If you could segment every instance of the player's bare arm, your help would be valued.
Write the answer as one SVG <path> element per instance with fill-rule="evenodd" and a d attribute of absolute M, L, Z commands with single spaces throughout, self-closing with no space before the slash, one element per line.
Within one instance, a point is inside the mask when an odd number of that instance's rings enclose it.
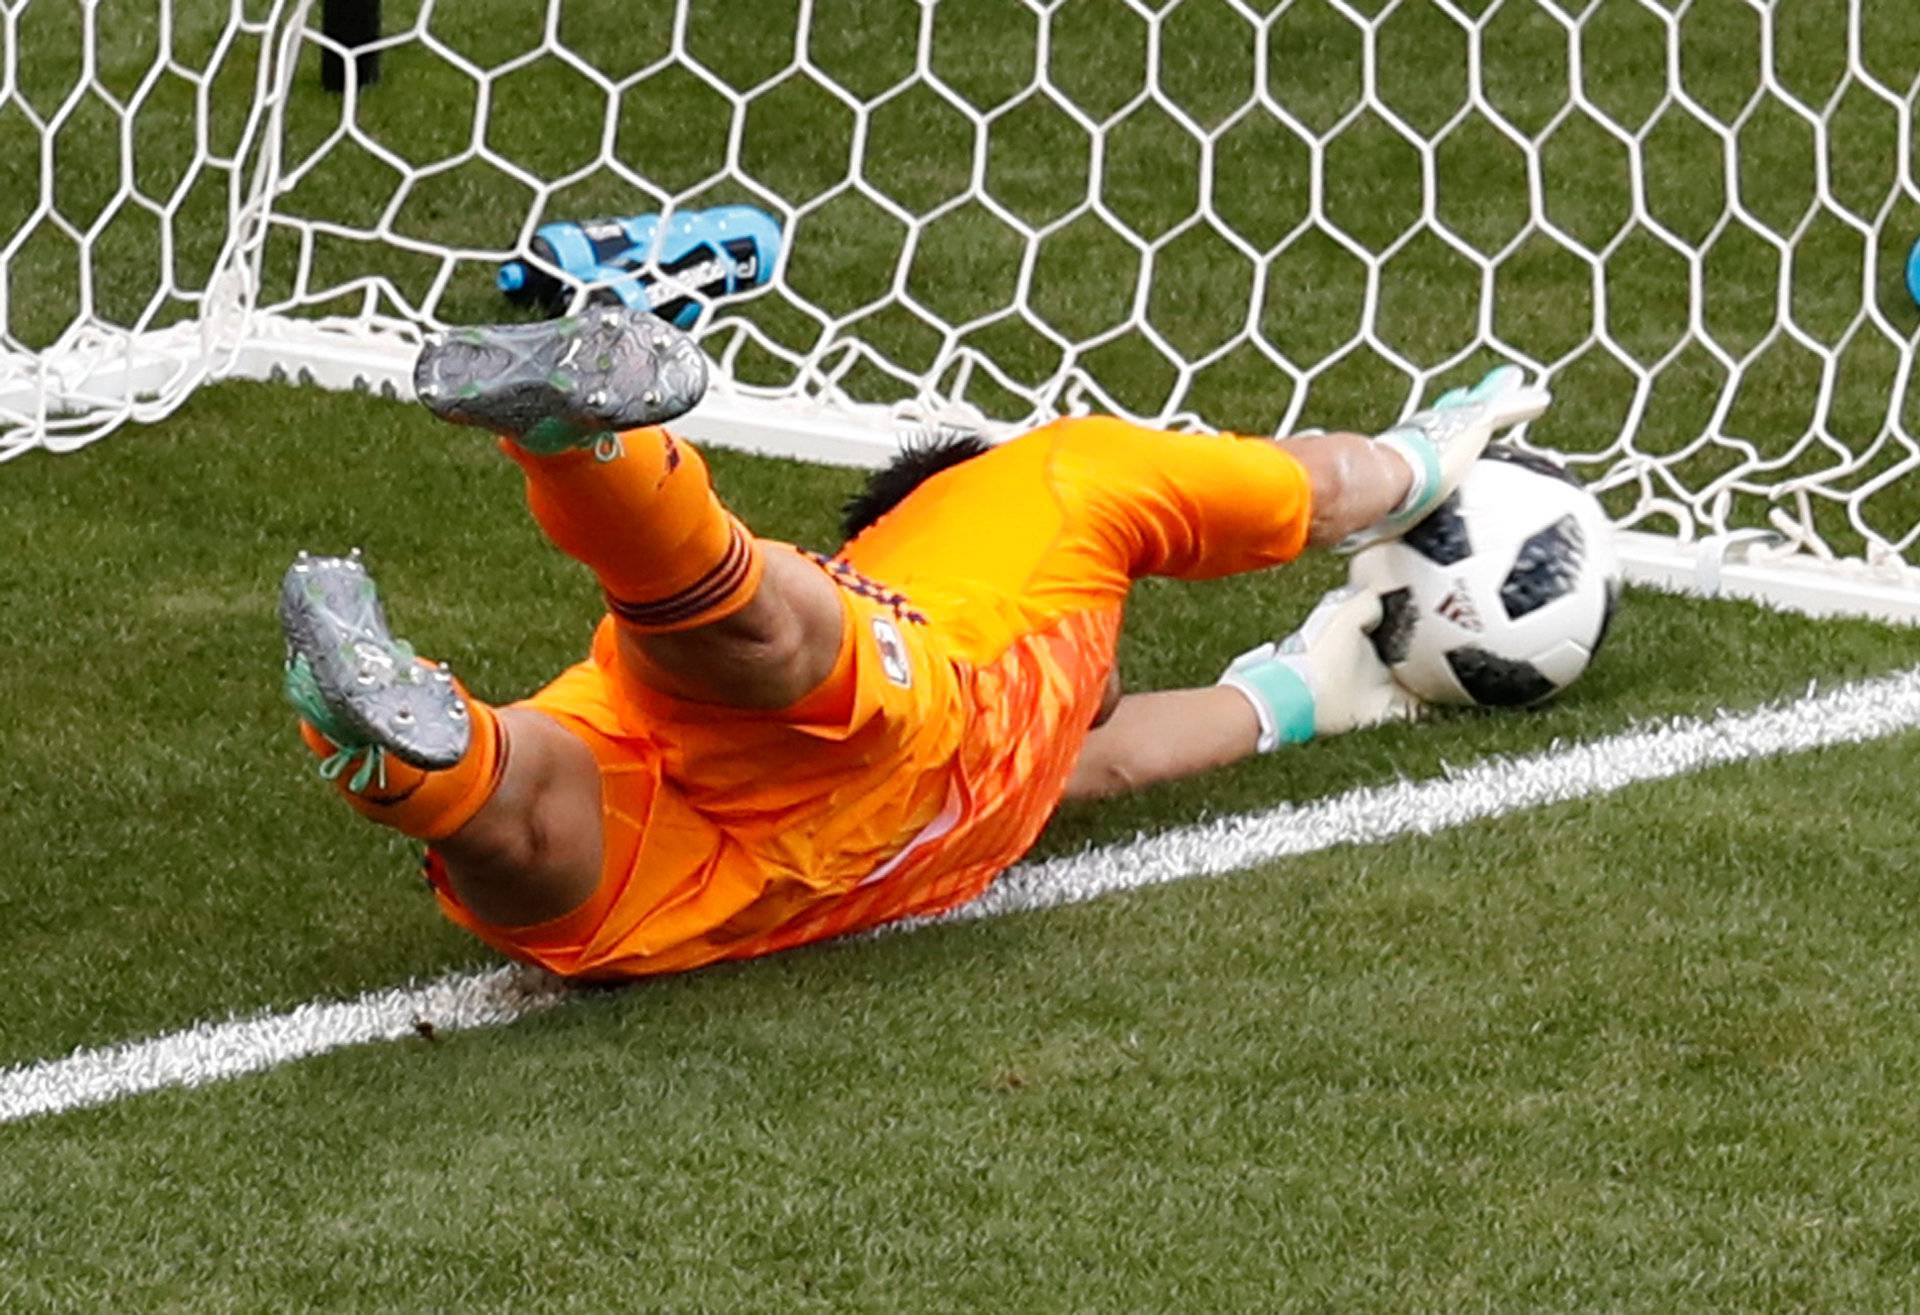
<path fill-rule="evenodd" d="M 1369 437 L 1351 432 L 1300 436 L 1278 440 L 1278 445 L 1299 461 L 1307 473 L 1311 487 L 1312 508 L 1308 542 L 1309 548 L 1331 548 L 1354 534 L 1383 520 L 1405 499 L 1413 483 L 1413 472 L 1404 456 L 1392 448 L 1379 445 Z"/>
<path fill-rule="evenodd" d="M 1122 695 L 1108 720 L 1089 731 L 1063 796 L 1069 800 L 1106 798 L 1197 775 L 1238 762 L 1256 753 L 1262 728 L 1251 702 L 1237 690 L 1219 685 L 1192 689 L 1154 691 Z"/>

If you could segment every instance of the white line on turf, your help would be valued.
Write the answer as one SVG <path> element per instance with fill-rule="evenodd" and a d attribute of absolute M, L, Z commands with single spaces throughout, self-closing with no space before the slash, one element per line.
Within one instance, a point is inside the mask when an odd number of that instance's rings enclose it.
<path fill-rule="evenodd" d="M 309 1002 L 284 1013 L 269 1013 L 217 1023 L 200 1023 L 186 1030 L 98 1049 L 80 1049 L 67 1057 L 0 1071 L 0 1123 L 106 1103 L 128 1096 L 174 1086 L 190 1086 L 259 1071 L 343 1046 L 412 1035 L 424 1024 L 436 1029 L 455 1030 L 510 1022 L 561 1002 L 567 992 L 556 981 L 528 970 L 505 967 L 479 973 L 451 975 L 424 986 L 373 992 L 347 1002 Z"/>
<path fill-rule="evenodd" d="M 983 897 L 937 921 L 972 920 L 1090 900 L 1114 892 L 1226 872 L 1341 845 L 1376 843 L 1411 834 L 1427 834 L 1515 811 L 1609 793 L 1636 783 L 1673 778 L 1712 766 L 1876 739 L 1920 726 L 1920 670 L 1809 695 L 1791 704 L 1666 724 L 1513 759 L 1489 759 L 1437 779 L 1356 790 L 1334 798 L 1189 826 L 1126 843 L 1011 869 Z M 372 993 L 347 1002 L 313 1002 L 284 1013 L 241 1018 L 0 1071 L 0 1123 L 91 1106 L 170 1086 L 189 1086 L 257 1071 L 340 1047 L 411 1035 L 423 1024 L 441 1032 L 503 1024 L 553 1006 L 566 998 L 565 987 L 528 970 L 503 968 L 443 978 L 425 986 Z"/>
<path fill-rule="evenodd" d="M 1920 726 L 1920 669 L 1805 697 L 1794 703 L 1701 720 L 1685 719 L 1514 759 L 1489 758 L 1435 779 L 1357 790 L 1326 800 L 1186 826 L 1121 845 L 1010 869 L 980 898 L 946 916 L 950 920 L 981 918 L 1087 900 L 1114 892 L 1227 872 L 1342 845 L 1376 843 L 1414 833 L 1427 834 L 1516 811 L 1613 792 L 1633 784 L 1676 777 L 1713 766 L 1877 739 Z"/>

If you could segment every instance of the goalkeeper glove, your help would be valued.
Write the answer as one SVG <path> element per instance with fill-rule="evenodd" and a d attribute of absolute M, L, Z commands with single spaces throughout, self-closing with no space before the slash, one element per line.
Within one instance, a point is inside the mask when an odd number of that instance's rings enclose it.
<path fill-rule="evenodd" d="M 1455 489 L 1498 431 L 1541 415 L 1552 399 L 1544 387 L 1529 382 L 1517 366 L 1505 365 L 1488 372 L 1472 390 L 1454 389 L 1373 441 L 1397 451 L 1413 472 L 1412 486 L 1399 505 L 1380 522 L 1347 538 L 1337 550 L 1351 553 L 1383 540 L 1397 537 L 1424 518 Z"/>
<path fill-rule="evenodd" d="M 1377 592 L 1350 585 L 1327 592 L 1298 629 L 1277 644 L 1271 641 L 1236 657 L 1217 682 L 1237 690 L 1251 702 L 1260 724 L 1259 752 L 1270 752 L 1283 743 L 1297 743 L 1350 730 L 1418 718 L 1425 706 L 1395 681 L 1374 650 L 1368 633 L 1380 624 L 1382 609 Z"/>

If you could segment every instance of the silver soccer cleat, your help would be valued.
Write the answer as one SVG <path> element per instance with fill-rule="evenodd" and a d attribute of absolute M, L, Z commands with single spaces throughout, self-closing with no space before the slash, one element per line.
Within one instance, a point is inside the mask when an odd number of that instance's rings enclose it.
<path fill-rule="evenodd" d="M 465 755 L 472 734 L 467 706 L 447 667 L 421 664 L 406 643 L 392 635 L 375 585 L 355 551 L 346 557 L 299 556 L 283 576 L 278 609 L 287 645 L 286 689 L 289 698 L 312 725 L 344 750 L 382 749 L 417 767 L 434 771 L 454 765 Z"/>
<path fill-rule="evenodd" d="M 550 453 L 590 445 L 598 436 L 668 422 L 699 403 L 707 387 L 707 358 L 692 339 L 653 315 L 620 307 L 597 307 L 577 316 L 532 324 L 455 328 L 428 338 L 415 364 L 414 381 L 418 399 L 443 420 L 508 435 L 532 451 Z"/>

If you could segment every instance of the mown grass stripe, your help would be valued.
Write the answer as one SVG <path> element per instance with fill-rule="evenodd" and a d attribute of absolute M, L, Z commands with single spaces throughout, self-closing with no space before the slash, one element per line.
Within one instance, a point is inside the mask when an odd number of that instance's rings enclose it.
<path fill-rule="evenodd" d="M 1673 722 L 1513 759 L 1487 759 L 1437 779 L 1361 789 L 1326 800 L 1198 824 L 1064 858 L 1014 867 L 977 901 L 942 918 L 902 925 L 898 931 L 942 921 L 972 920 L 1080 902 L 1125 890 L 1229 872 L 1341 845 L 1379 843 L 1412 834 L 1428 834 L 1522 810 L 1610 793 L 1634 784 L 1673 778 L 1714 766 L 1884 738 L 1920 726 L 1920 669 L 1808 695 L 1790 704 Z M 503 967 L 370 994 L 345 1002 L 313 1002 L 283 1013 L 231 1020 L 0 1071 L 0 1123 L 104 1104 L 132 1095 L 234 1077 L 345 1046 L 411 1035 L 423 1026 L 446 1032 L 508 1023 L 564 1001 L 566 988 L 530 970 Z"/>

